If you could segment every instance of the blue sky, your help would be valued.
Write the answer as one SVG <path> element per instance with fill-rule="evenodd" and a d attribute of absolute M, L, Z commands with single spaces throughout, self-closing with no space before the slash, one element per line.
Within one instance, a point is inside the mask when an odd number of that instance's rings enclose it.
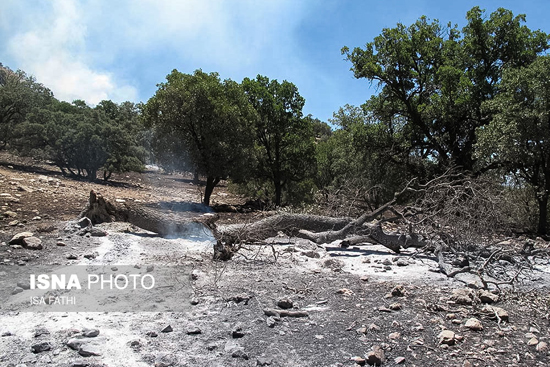
<path fill-rule="evenodd" d="M 117 101 L 145 101 L 153 95 L 158 85 L 173 68 L 188 74 L 199 68 L 206 72 L 217 71 L 222 79 L 229 78 L 238 81 L 261 74 L 273 79 L 287 80 L 296 84 L 306 101 L 304 112 L 325 121 L 332 117 L 332 113 L 345 104 L 360 105 L 377 89 L 367 81 L 354 79 L 349 64 L 340 53 L 342 46 L 362 46 L 379 34 L 384 27 L 393 27 L 399 22 L 409 25 L 422 15 L 463 26 L 467 11 L 477 4 L 489 14 L 500 6 L 527 15 L 527 26 L 550 33 L 547 17 L 550 12 L 550 2 L 545 0 L 507 1 L 363 0 L 52 0 L 3 0 L 0 15 L 0 62 L 14 69 L 22 69 L 50 88 L 59 100 L 83 99 L 92 105 L 104 99 Z"/>

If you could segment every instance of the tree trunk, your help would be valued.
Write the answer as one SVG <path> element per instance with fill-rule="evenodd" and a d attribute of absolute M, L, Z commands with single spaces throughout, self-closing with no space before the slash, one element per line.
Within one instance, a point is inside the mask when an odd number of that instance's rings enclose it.
<path fill-rule="evenodd" d="M 546 235 L 547 233 L 548 210 L 548 204 L 549 194 L 550 193 L 546 192 L 537 198 L 537 199 L 539 206 L 539 212 L 538 231 L 537 229 L 538 234 L 542 235 Z"/>
<path fill-rule="evenodd" d="M 211 195 L 215 187 L 220 182 L 220 178 L 216 177 L 209 176 L 208 175 L 206 184 L 204 197 L 203 202 L 204 205 L 208 206 L 210 205 L 210 201 Z"/>
<path fill-rule="evenodd" d="M 81 213 L 79 217 L 87 217 L 95 224 L 107 222 L 120 221 L 131 223 L 141 228 L 158 234 L 164 237 L 169 237 L 184 236 L 197 233 L 197 231 L 203 231 L 208 234 L 211 223 L 218 218 L 210 214 L 203 215 L 203 213 L 195 212 L 167 213 L 160 210 L 142 205 L 138 205 L 126 202 L 124 203 L 115 203 L 105 200 L 102 195 L 92 190 L 90 193 L 89 201 L 87 205 Z"/>
<path fill-rule="evenodd" d="M 282 185 L 280 181 L 280 180 L 275 179 L 274 181 L 275 191 L 275 203 L 276 207 L 279 207 L 281 205 L 282 191 Z"/>

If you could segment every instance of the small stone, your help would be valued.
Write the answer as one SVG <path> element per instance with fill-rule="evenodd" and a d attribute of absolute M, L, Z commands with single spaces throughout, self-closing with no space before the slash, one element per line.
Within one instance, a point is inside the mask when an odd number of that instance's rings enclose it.
<path fill-rule="evenodd" d="M 368 326 L 368 330 L 374 332 L 380 331 L 381 327 L 373 323 L 372 323 Z"/>
<path fill-rule="evenodd" d="M 440 345 L 441 344 L 448 345 L 454 345 L 456 341 L 455 338 L 455 334 L 453 331 L 449 330 L 442 330 L 438 337 Z"/>
<path fill-rule="evenodd" d="M 51 344 L 48 342 L 40 342 L 42 343 L 38 343 L 31 346 L 31 351 L 36 354 L 39 353 L 51 350 Z"/>
<path fill-rule="evenodd" d="M 10 245 L 19 245 L 23 246 L 24 244 L 23 240 L 28 237 L 32 237 L 34 233 L 30 232 L 22 232 L 13 236 L 11 240 L 7 243 Z"/>
<path fill-rule="evenodd" d="M 12 211 L 6 211 L 3 213 L 4 217 L 8 218 L 12 218 L 17 217 L 17 213 Z"/>
<path fill-rule="evenodd" d="M 458 289 L 454 289 L 450 298 L 451 300 L 457 304 L 462 305 L 470 305 L 474 302 L 475 296 L 474 291 L 471 289 L 465 288 L 462 288 Z"/>
<path fill-rule="evenodd" d="M 161 332 L 166 333 L 171 332 L 173 331 L 173 327 L 172 329 L 171 325 L 168 325 L 162 329 Z"/>
<path fill-rule="evenodd" d="M 59 241 L 55 244 L 60 247 L 65 247 L 66 245 L 66 243 L 61 241 Z"/>
<path fill-rule="evenodd" d="M 335 293 L 340 294 L 341 294 L 345 296 L 351 296 L 355 293 L 351 290 L 346 288 L 341 288 L 343 289 L 340 289 Z"/>
<path fill-rule="evenodd" d="M 369 278 L 368 276 L 361 276 L 360 279 L 361 281 L 366 282 L 370 279 Z"/>
<path fill-rule="evenodd" d="M 152 272 L 154 269 L 154 265 L 148 265 L 146 268 L 146 272 Z"/>
<path fill-rule="evenodd" d="M 69 260 L 74 260 L 78 259 L 78 256 L 75 254 L 70 254 L 65 257 Z"/>
<path fill-rule="evenodd" d="M 92 225 L 92 223 L 90 219 L 86 217 L 82 217 L 84 218 L 79 219 L 77 223 L 80 228 L 84 228 L 91 227 Z"/>
<path fill-rule="evenodd" d="M 396 340 L 400 338 L 401 336 L 402 335 L 398 332 L 394 332 L 394 333 L 389 334 L 389 339 Z"/>
<path fill-rule="evenodd" d="M 482 312 L 486 313 L 489 318 L 494 319 L 501 319 L 499 320 L 504 321 L 508 322 L 509 320 L 509 315 L 507 311 L 499 307 L 489 305 L 485 305 L 482 310 Z"/>
<path fill-rule="evenodd" d="M 242 326 L 238 325 L 236 325 L 233 329 L 231 333 L 232 337 L 235 338 L 241 338 L 245 336 L 246 334 L 243 330 Z"/>
<path fill-rule="evenodd" d="M 356 363 L 357 364 L 361 366 L 364 366 L 366 363 L 367 362 L 364 358 L 357 356 L 351 358 L 351 361 Z"/>
<path fill-rule="evenodd" d="M 549 350 L 548 345 L 546 342 L 539 342 L 536 346 L 536 351 L 541 353 L 545 353 Z"/>
<path fill-rule="evenodd" d="M 51 332 L 47 329 L 43 327 L 42 327 L 35 329 L 34 337 L 39 337 L 43 335 L 49 335 L 50 333 Z"/>
<path fill-rule="evenodd" d="M 1 337 L 6 337 L 13 336 L 13 334 L 9 331 L 5 331 L 7 332 L 3 332 L 1 335 Z"/>
<path fill-rule="evenodd" d="M 530 346 L 538 345 L 539 343 L 538 339 L 534 337 L 530 339 L 528 339 L 530 340 L 526 343 Z"/>
<path fill-rule="evenodd" d="M 43 249 L 42 241 L 38 238 L 34 237 L 27 237 L 23 239 L 23 247 L 34 250 L 39 250 Z"/>
<path fill-rule="evenodd" d="M 231 356 L 234 358 L 241 358 L 246 360 L 250 359 L 249 358 L 248 354 L 244 351 L 244 348 L 238 348 L 234 350 L 233 349 Z"/>
<path fill-rule="evenodd" d="M 294 305 L 292 300 L 287 298 L 284 298 L 277 301 L 277 306 L 282 309 L 289 309 L 293 307 Z"/>
<path fill-rule="evenodd" d="M 190 304 L 193 305 L 198 305 L 199 303 L 200 302 L 198 298 L 193 298 L 190 300 Z"/>
<path fill-rule="evenodd" d="M 396 357 L 394 360 L 395 364 L 402 364 L 404 363 L 406 359 L 405 358 L 400 356 L 401 357 Z"/>
<path fill-rule="evenodd" d="M 14 221 L 10 221 L 8 224 L 8 225 L 14 227 L 12 226 L 17 226 L 19 223 L 19 221 L 17 220 L 12 220 Z"/>
<path fill-rule="evenodd" d="M 66 345 L 70 348 L 74 350 L 78 350 L 82 345 L 88 342 L 88 341 L 83 339 L 77 338 L 72 338 L 67 341 Z"/>
<path fill-rule="evenodd" d="M 366 356 L 366 361 L 369 365 L 373 365 L 380 366 L 385 360 L 385 354 L 383 349 L 379 346 L 374 346 L 372 351 L 368 352 Z"/>
<path fill-rule="evenodd" d="M 389 305 L 389 309 L 395 311 L 401 310 L 402 309 L 402 305 L 401 304 L 396 302 L 397 303 L 393 303 Z"/>
<path fill-rule="evenodd" d="M 94 356 L 100 356 L 101 354 L 99 349 L 96 345 L 90 344 L 82 344 L 78 350 L 78 352 L 81 356 L 85 357 Z"/>
<path fill-rule="evenodd" d="M 277 322 L 274 317 L 271 316 L 267 318 L 266 321 L 268 327 L 272 328 L 276 326 Z"/>
<path fill-rule="evenodd" d="M 158 335 L 158 333 L 154 331 L 148 331 L 146 334 L 146 336 L 153 337 L 157 337 Z"/>
<path fill-rule="evenodd" d="M 187 335 L 197 335 L 202 333 L 201 329 L 195 326 L 189 326 L 186 331 Z"/>
<path fill-rule="evenodd" d="M 475 318 L 471 318 L 466 321 L 465 326 L 471 330 L 475 331 L 479 331 L 483 330 L 483 327 L 481 321 Z"/>
<path fill-rule="evenodd" d="M 90 366 L 90 362 L 86 360 L 78 360 L 71 362 L 70 366 L 73 367 L 88 367 Z"/>
<path fill-rule="evenodd" d="M 18 294 L 24 291 L 24 289 L 20 287 L 15 287 L 12 292 L 11 294 L 14 295 Z"/>
<path fill-rule="evenodd" d="M 396 263 L 397 266 L 402 267 L 407 266 L 410 264 L 405 260 L 398 260 Z"/>
<path fill-rule="evenodd" d="M 154 365 L 156 367 L 166 367 L 177 366 L 178 362 L 177 358 L 173 355 L 167 353 L 163 353 L 156 357 Z"/>
<path fill-rule="evenodd" d="M 484 303 L 489 304 L 498 302 L 499 298 L 499 296 L 490 292 L 486 290 L 480 290 L 478 294 L 478 296 L 481 302 Z"/>
<path fill-rule="evenodd" d="M 42 217 L 38 216 L 36 216 L 31 219 L 34 221 L 38 221 L 42 220 Z"/>
<path fill-rule="evenodd" d="M 82 335 L 85 337 L 89 337 L 90 338 L 98 336 L 100 332 L 98 329 L 85 329 L 82 331 Z"/>
<path fill-rule="evenodd" d="M 391 291 L 391 296 L 394 297 L 403 297 L 405 294 L 405 289 L 403 285 L 396 285 Z"/>

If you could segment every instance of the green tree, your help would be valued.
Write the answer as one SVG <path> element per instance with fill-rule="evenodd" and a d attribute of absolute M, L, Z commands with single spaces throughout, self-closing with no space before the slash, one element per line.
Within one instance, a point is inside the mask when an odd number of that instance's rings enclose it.
<path fill-rule="evenodd" d="M 197 69 L 192 75 L 173 70 L 167 77 L 167 81 L 160 84 L 156 94 L 147 103 L 144 108 L 144 116 L 148 124 L 154 128 L 157 135 L 154 141 L 161 144 L 168 143 L 165 147 L 156 147 L 165 154 L 156 157 L 161 160 L 168 158 L 168 164 L 177 159 L 190 159 L 185 165 L 207 177 L 203 203 L 209 205 L 211 195 L 216 185 L 223 179 L 243 180 L 249 174 L 253 145 L 253 132 L 251 124 L 254 118 L 254 112 L 239 84 L 230 80 L 221 81 L 217 73 L 205 73 Z"/>
<path fill-rule="evenodd" d="M 242 83 L 249 100 L 257 113 L 257 118 L 255 122 L 256 140 L 256 152 L 258 163 L 255 175 L 260 179 L 267 180 L 274 186 L 274 202 L 277 207 L 282 204 L 283 188 L 296 187 L 314 177 L 315 173 L 315 150 L 312 118 L 302 118 L 302 111 L 305 101 L 294 84 L 287 81 L 280 83 L 276 80 L 271 80 L 264 76 L 258 75 L 256 79 L 245 78 Z"/>
<path fill-rule="evenodd" d="M 4 147 L 8 143 L 16 126 L 26 120 L 26 115 L 36 108 L 44 107 L 53 101 L 53 95 L 50 90 L 39 83 L 31 76 L 20 70 L 14 72 L 0 63 L 0 142 Z"/>
<path fill-rule="evenodd" d="M 486 110 L 495 115 L 490 124 L 478 129 L 478 155 L 489 164 L 496 164 L 502 167 L 508 172 L 519 176 L 535 190 L 539 209 L 538 230 L 539 234 L 548 234 L 548 204 L 550 193 L 550 57 L 544 55 L 528 66 L 520 68 L 510 68 L 505 71 L 502 82 L 500 94 L 493 100 L 485 104 Z"/>
<path fill-rule="evenodd" d="M 403 155 L 411 154 L 437 163 L 440 170 L 452 163 L 466 170 L 473 170 L 475 166 L 473 147 L 476 141 L 475 129 L 490 122 L 492 116 L 482 113 L 481 107 L 483 102 L 497 95 L 503 67 L 525 66 L 533 62 L 536 56 L 548 48 L 548 35 L 539 31 L 532 31 L 524 25 L 525 15 L 513 16 L 512 12 L 501 8 L 486 18 L 484 12 L 477 6 L 467 13 L 467 24 L 460 33 L 456 26 L 442 25 L 438 20 L 430 21 L 424 16 L 410 26 L 399 24 L 394 28 L 384 28 L 381 34 L 363 48 L 358 47 L 350 51 L 346 46 L 341 51 L 351 63 L 355 77 L 378 82 L 381 90 L 369 105 L 375 115 L 383 119 L 385 124 L 399 126 L 400 133 L 407 143 L 398 146 L 407 148 Z"/>

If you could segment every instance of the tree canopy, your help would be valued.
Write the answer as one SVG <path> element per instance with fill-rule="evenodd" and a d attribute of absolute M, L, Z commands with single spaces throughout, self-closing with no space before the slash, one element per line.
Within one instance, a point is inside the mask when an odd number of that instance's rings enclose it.
<path fill-rule="evenodd" d="M 467 24 L 461 31 L 456 27 L 423 17 L 408 27 L 399 23 L 396 27 L 383 29 L 381 34 L 363 48 L 357 47 L 351 51 L 346 46 L 341 51 L 351 63 L 355 77 L 379 83 L 380 93 L 372 98 L 368 107 L 382 121 L 391 126 L 398 126 L 406 142 L 403 156 L 414 154 L 433 161 L 441 168 L 453 163 L 471 171 L 476 169 L 473 147 L 476 141 L 475 130 L 490 122 L 491 116 L 483 113 L 481 107 L 483 102 L 492 98 L 498 94 L 502 70 L 506 67 L 528 66 L 540 54 L 548 48 L 548 35 L 540 31 L 532 31 L 524 25 L 525 15 L 515 16 L 508 10 L 500 8 L 487 18 L 479 7 L 475 7 L 467 13 Z"/>
<path fill-rule="evenodd" d="M 207 178 L 203 203 L 208 206 L 213 189 L 223 179 L 231 178 L 238 180 L 249 173 L 253 146 L 253 138 L 251 126 L 255 113 L 248 101 L 241 86 L 230 79 L 221 81 L 217 73 L 206 73 L 198 69 L 192 74 L 184 74 L 174 69 L 167 77 L 167 81 L 158 85 L 157 91 L 144 107 L 144 116 L 148 124 L 155 129 L 156 142 L 162 144 L 169 141 L 168 145 L 157 146 L 157 150 L 163 153 L 157 157 L 163 162 L 170 163 L 175 159 L 189 159 L 184 165 L 197 171 Z"/>

